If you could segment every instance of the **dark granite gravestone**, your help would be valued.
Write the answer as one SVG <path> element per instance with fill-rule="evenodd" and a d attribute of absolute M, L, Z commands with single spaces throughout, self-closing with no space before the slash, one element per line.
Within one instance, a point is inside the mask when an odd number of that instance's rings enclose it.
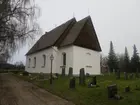
<path fill-rule="evenodd" d="M 90 74 L 88 73 L 86 73 L 86 77 L 90 77 Z"/>
<path fill-rule="evenodd" d="M 65 76 L 65 68 L 62 68 L 62 76 Z"/>
<path fill-rule="evenodd" d="M 91 82 L 88 83 L 88 87 L 90 88 L 95 87 L 99 87 L 99 85 L 97 85 L 97 83 L 96 76 L 93 76 Z"/>
<path fill-rule="evenodd" d="M 118 69 L 117 68 L 116 79 L 120 79 L 120 70 Z"/>
<path fill-rule="evenodd" d="M 128 86 L 126 87 L 125 88 L 125 92 L 130 92 L 130 87 Z"/>
<path fill-rule="evenodd" d="M 95 85 L 97 84 L 96 76 L 92 77 L 92 84 Z"/>
<path fill-rule="evenodd" d="M 108 91 L 108 98 L 114 98 L 115 96 L 116 94 L 117 96 L 117 90 L 118 92 L 117 85 L 115 84 L 111 85 L 110 85 L 107 87 Z"/>
<path fill-rule="evenodd" d="M 137 68 L 135 75 L 136 78 L 139 78 L 139 70 Z"/>
<path fill-rule="evenodd" d="M 118 88 L 117 90 L 117 85 L 115 84 L 111 85 L 110 85 L 107 87 L 108 91 L 108 98 L 111 99 L 119 100 L 123 98 L 122 96 L 121 98 L 121 96 L 117 94 Z"/>
<path fill-rule="evenodd" d="M 70 88 L 75 88 L 75 78 L 73 76 L 70 80 L 69 87 Z"/>
<path fill-rule="evenodd" d="M 21 74 L 24 76 L 28 76 L 29 74 L 29 72 L 25 71 Z"/>
<path fill-rule="evenodd" d="M 124 72 L 124 79 L 127 80 L 128 80 L 128 76 L 127 72 Z"/>
<path fill-rule="evenodd" d="M 72 76 L 73 76 L 73 68 L 71 66 L 69 69 L 69 74 L 67 75 Z"/>
<path fill-rule="evenodd" d="M 57 73 L 54 74 L 56 75 L 54 76 L 59 77 L 59 74 Z"/>
<path fill-rule="evenodd" d="M 79 80 L 79 84 L 81 85 L 85 85 L 85 72 L 84 68 L 82 68 L 80 69 Z"/>

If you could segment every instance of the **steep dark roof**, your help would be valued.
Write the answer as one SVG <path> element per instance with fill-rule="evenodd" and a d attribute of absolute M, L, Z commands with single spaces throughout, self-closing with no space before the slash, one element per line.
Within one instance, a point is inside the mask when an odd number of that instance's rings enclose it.
<path fill-rule="evenodd" d="M 47 48 L 52 46 L 63 47 L 69 45 L 75 45 L 91 49 L 97 51 L 101 51 L 101 48 L 95 31 L 90 16 L 87 17 L 77 22 L 76 23 L 76 19 L 74 18 L 70 20 L 56 28 L 49 32 L 48 32 L 39 39 L 36 43 L 29 51 L 26 55 L 28 55 L 39 51 Z"/>
<path fill-rule="evenodd" d="M 39 51 L 52 46 L 55 44 L 57 47 L 56 42 L 59 38 L 60 40 L 60 36 L 62 36 L 62 35 L 66 30 L 67 32 L 67 30 L 71 23 L 76 22 L 76 19 L 74 18 L 61 25 L 57 27 L 49 32 L 48 32 L 39 39 L 35 44 L 29 51 L 26 55 L 28 55 Z M 67 34 L 66 32 L 65 34 Z"/>
<path fill-rule="evenodd" d="M 72 28 L 69 32 L 67 36 L 63 41 L 60 46 L 62 47 L 63 46 L 69 45 L 74 43 L 74 42 L 80 33 L 82 29 L 84 26 L 84 25 L 89 17 L 87 17 L 77 22 Z"/>
<path fill-rule="evenodd" d="M 92 21 L 90 17 L 87 17 L 85 22 L 84 23 L 84 27 L 83 25 L 82 29 L 75 40 L 73 44 L 78 46 L 87 48 L 97 51 L 101 51 L 101 49 L 96 33 L 94 27 L 92 23 Z M 82 21 L 84 21 L 83 19 Z"/>

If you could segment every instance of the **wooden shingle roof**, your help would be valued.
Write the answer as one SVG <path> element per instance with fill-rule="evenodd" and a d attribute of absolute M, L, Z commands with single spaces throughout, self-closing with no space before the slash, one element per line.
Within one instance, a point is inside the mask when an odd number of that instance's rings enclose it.
<path fill-rule="evenodd" d="M 75 45 L 91 49 L 97 51 L 101 51 L 101 49 L 96 33 L 92 23 L 91 17 L 89 16 L 85 18 L 77 22 L 76 23 L 76 19 L 74 18 L 59 26 L 49 32 L 48 32 L 39 39 L 34 46 L 30 49 L 26 55 L 32 54 L 52 46 L 63 47 L 69 45 Z"/>

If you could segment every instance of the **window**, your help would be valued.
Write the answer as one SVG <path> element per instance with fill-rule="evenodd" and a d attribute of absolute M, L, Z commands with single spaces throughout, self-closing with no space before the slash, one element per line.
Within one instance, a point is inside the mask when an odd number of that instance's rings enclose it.
<path fill-rule="evenodd" d="M 66 53 L 63 53 L 63 65 L 66 65 Z"/>
<path fill-rule="evenodd" d="M 29 57 L 28 68 L 30 68 L 31 60 Z"/>
<path fill-rule="evenodd" d="M 87 55 L 91 55 L 91 53 L 86 53 Z"/>
<path fill-rule="evenodd" d="M 88 68 L 92 68 L 93 67 L 89 65 L 85 66 Z"/>
<path fill-rule="evenodd" d="M 34 67 L 33 68 L 37 67 L 36 66 L 36 57 L 34 57 Z"/>
<path fill-rule="evenodd" d="M 43 55 L 43 66 L 41 67 L 45 67 L 46 63 L 46 55 Z"/>

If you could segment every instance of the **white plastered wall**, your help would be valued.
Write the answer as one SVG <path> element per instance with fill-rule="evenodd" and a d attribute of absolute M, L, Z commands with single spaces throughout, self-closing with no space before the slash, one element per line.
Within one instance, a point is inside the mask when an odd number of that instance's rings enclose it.
<path fill-rule="evenodd" d="M 76 46 L 67 46 L 59 49 L 56 48 L 58 47 L 52 47 L 48 49 L 46 49 L 37 53 L 32 54 L 28 56 L 26 56 L 26 71 L 31 72 L 39 73 L 40 72 L 46 73 L 50 73 L 51 67 L 50 55 L 53 54 L 54 57 L 52 69 L 53 73 L 57 73 L 61 74 L 62 72 L 62 68 L 59 66 L 63 66 L 63 58 L 62 53 L 66 53 L 66 66 L 65 71 L 67 75 L 70 67 L 74 68 L 73 69 L 73 73 L 76 75 L 78 75 L 81 68 L 85 68 L 85 72 L 87 73 L 94 74 L 100 74 L 100 54 L 99 52 L 84 48 Z M 44 68 L 42 67 L 44 63 L 43 56 L 44 55 L 46 55 L 46 64 Z M 33 68 L 34 64 L 34 57 L 36 57 L 36 66 L 37 67 Z M 29 59 L 30 57 L 31 61 L 30 67 L 28 67 L 29 63 Z"/>
<path fill-rule="evenodd" d="M 36 53 L 26 56 L 26 71 L 30 72 L 34 73 L 32 72 L 36 73 L 40 73 L 41 72 L 46 73 L 50 73 L 51 67 L 51 62 L 50 57 L 52 53 L 54 55 L 53 66 L 52 71 L 54 72 L 58 72 L 56 68 L 56 63 L 55 65 L 57 57 L 55 56 L 57 56 L 55 50 L 54 52 L 53 48 L 49 48 L 47 49 L 46 49 L 42 51 Z M 43 57 L 43 55 L 46 55 L 46 63 L 44 68 L 43 66 L 44 62 Z M 34 69 L 34 57 L 36 57 L 36 66 Z M 31 59 L 30 66 L 29 68 L 29 57 Z"/>
<path fill-rule="evenodd" d="M 74 74 L 78 75 L 81 68 L 84 68 L 85 69 L 85 73 L 89 73 L 93 75 L 94 74 L 100 74 L 100 54 L 99 52 L 84 48 L 76 46 L 74 46 L 73 49 L 74 52 L 73 55 L 74 60 L 73 58 L 73 64 Z"/>

